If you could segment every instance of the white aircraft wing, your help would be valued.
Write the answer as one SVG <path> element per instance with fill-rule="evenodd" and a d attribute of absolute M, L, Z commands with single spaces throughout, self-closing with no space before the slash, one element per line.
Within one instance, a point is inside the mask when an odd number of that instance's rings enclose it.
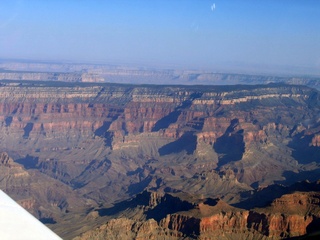
<path fill-rule="evenodd" d="M 47 227 L 23 208 L 6 194 L 0 190 L 0 239 L 7 240 L 55 240 L 62 239 Z"/>

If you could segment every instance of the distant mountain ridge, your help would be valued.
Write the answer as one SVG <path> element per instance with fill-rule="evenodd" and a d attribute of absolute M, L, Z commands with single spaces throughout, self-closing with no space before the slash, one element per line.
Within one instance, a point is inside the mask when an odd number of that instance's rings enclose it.
<path fill-rule="evenodd" d="M 79 82 L 99 82 L 120 83 L 143 84 L 161 84 L 208 85 L 223 85 L 246 84 L 286 83 L 291 84 L 304 85 L 319 89 L 320 76 L 286 75 L 280 76 L 269 74 L 251 74 L 223 72 L 214 72 L 198 70 L 187 70 L 165 69 L 131 67 L 99 64 L 82 64 L 60 63 L 44 63 L 22 62 L 5 62 L 0 63 L 0 80 L 9 80 L 56 81 Z"/>

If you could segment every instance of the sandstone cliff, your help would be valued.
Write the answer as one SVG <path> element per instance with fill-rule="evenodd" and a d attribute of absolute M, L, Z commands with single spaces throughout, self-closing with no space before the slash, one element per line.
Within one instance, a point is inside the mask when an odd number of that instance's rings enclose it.
<path fill-rule="evenodd" d="M 318 151 L 317 138 L 319 132 L 317 120 L 318 102 L 318 93 L 310 88 L 296 86 L 274 85 L 223 87 L 185 87 L 131 86 L 102 84 L 98 85 L 82 84 L 78 85 L 29 83 L 17 84 L 5 83 L 0 88 L 1 147 L 10 153 L 23 159 L 27 152 L 32 158 L 20 161 L 27 168 L 37 168 L 50 176 L 77 187 L 86 186 L 96 189 L 105 179 L 119 185 L 129 176 L 134 184 L 141 182 L 151 186 L 164 185 L 177 189 L 185 188 L 186 181 L 193 191 L 205 195 L 209 189 L 196 187 L 203 185 L 211 186 L 210 181 L 221 182 L 221 190 L 215 189 L 215 196 L 222 195 L 233 187 L 235 192 L 241 190 L 249 190 L 251 184 L 269 184 L 275 181 L 286 181 L 283 172 L 313 170 L 317 168 L 312 162 L 317 162 Z M 187 178 L 182 182 L 178 180 L 183 174 Z M 164 179 L 160 177 L 164 174 L 168 176 Z M 136 192 L 132 184 L 131 192 Z M 174 164 L 171 159 L 176 159 Z"/>
<path fill-rule="evenodd" d="M 1 175 L 0 184 L 0 188 L 17 201 L 22 206 L 42 221 L 46 223 L 53 223 L 58 220 L 62 213 L 73 211 L 78 208 L 85 208 L 85 202 L 81 199 L 77 195 L 70 187 L 62 183 L 36 171 L 27 171 L 19 164 L 13 161 L 14 160 L 5 153 L 0 153 L 0 171 Z"/>
<path fill-rule="evenodd" d="M 14 160 L 16 172 L 26 174 L 21 182 L 23 186 L 48 180 L 53 181 L 64 191 L 58 193 L 52 191 L 37 190 L 39 203 L 35 204 L 34 211 L 49 203 L 51 199 L 56 199 L 52 205 L 61 207 L 51 209 L 47 216 L 56 211 L 60 217 L 66 216 L 75 198 L 79 196 L 88 204 L 83 208 L 103 206 L 126 199 L 147 189 L 175 192 L 183 191 L 207 198 L 219 198 L 230 204 L 240 203 L 256 190 L 275 183 L 290 184 L 304 179 L 317 180 L 320 171 L 318 137 L 320 133 L 319 122 L 319 94 L 316 90 L 302 86 L 274 84 L 251 86 L 178 86 L 129 85 L 99 83 L 33 82 L 13 82 L 7 81 L 0 84 L 0 149 L 7 152 Z M 39 174 L 34 177 L 26 177 L 30 173 Z M 39 193 L 46 193 L 47 198 Z M 27 204 L 33 204 L 31 199 Z"/>
<path fill-rule="evenodd" d="M 274 200 L 272 204 L 268 208 L 264 208 L 251 210 L 246 210 L 235 208 L 218 199 L 205 199 L 190 203 L 185 211 L 179 211 L 179 205 L 178 201 L 186 203 L 185 201 L 176 199 L 176 206 L 172 201 L 172 196 L 155 193 L 143 193 L 144 197 L 149 199 L 149 203 L 144 198 L 144 202 L 139 195 L 136 200 L 140 205 L 134 206 L 137 209 L 143 207 L 147 220 L 143 221 L 121 217 L 110 221 L 93 230 L 89 231 L 74 239 L 100 239 L 107 238 L 114 239 L 118 238 L 125 239 L 227 239 L 280 239 L 309 234 L 314 233 L 318 230 L 320 221 L 320 211 L 319 192 L 296 192 L 294 193 L 285 195 L 278 199 Z M 161 205 L 162 213 L 158 212 L 162 215 L 168 214 L 165 217 L 156 221 L 151 216 Z M 177 209 L 177 212 L 171 212 L 174 205 Z M 154 204 L 155 195 L 158 200 L 156 204 Z M 132 208 L 133 205 L 128 204 L 126 208 Z M 166 205 L 171 206 L 171 208 L 165 208 Z M 155 215 L 156 219 L 160 215 Z"/>

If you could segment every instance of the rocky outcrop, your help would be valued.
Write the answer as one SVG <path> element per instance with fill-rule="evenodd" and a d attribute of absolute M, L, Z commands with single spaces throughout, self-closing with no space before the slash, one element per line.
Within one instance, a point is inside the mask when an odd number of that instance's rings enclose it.
<path fill-rule="evenodd" d="M 21 184 L 23 182 L 28 182 L 27 179 L 31 176 L 28 172 L 24 170 L 22 166 L 14 162 L 12 158 L 9 157 L 7 153 L 3 152 L 4 153 L 0 153 L 0 169 L 2 178 L 1 178 L 0 182 L 0 186 L 3 191 L 6 191 L 10 189 L 16 189 L 20 187 L 22 187 Z"/>
<path fill-rule="evenodd" d="M 114 219 L 96 229 L 83 234 L 75 239 L 102 239 L 102 237 L 111 236 L 114 238 L 129 239 L 146 239 L 150 237 L 153 239 L 164 239 L 280 239 L 298 236 L 303 236 L 315 232 L 319 223 L 320 215 L 319 192 L 298 192 L 285 195 L 280 198 L 275 200 L 270 207 L 252 210 L 249 211 L 232 207 L 221 200 L 215 199 L 198 200 L 198 203 L 192 203 L 195 207 L 186 211 L 167 214 L 167 216 L 159 221 L 156 221 L 152 218 L 142 222 L 126 218 L 122 218 Z M 164 196 L 162 202 L 167 200 Z M 151 206 L 151 209 L 155 208 Z"/>
<path fill-rule="evenodd" d="M 100 182 L 121 181 L 130 175 L 135 178 L 133 185 L 145 179 L 151 172 L 157 178 L 161 178 L 161 172 L 166 172 L 173 176 L 172 182 L 161 183 L 176 188 L 180 185 L 173 182 L 184 174 L 183 168 L 189 168 L 188 177 L 214 170 L 225 172 L 233 171 L 235 175 L 234 180 L 249 185 L 256 182 L 268 184 L 282 179 L 281 174 L 285 171 L 291 171 L 297 168 L 297 163 L 316 161 L 317 151 L 317 135 L 319 131 L 317 127 L 318 92 L 306 87 L 281 85 L 237 86 L 230 87 L 220 86 L 213 87 L 193 86 L 142 86 L 106 84 L 34 83 L 2 83 L 0 90 L 0 141 L 3 149 L 25 160 L 27 152 L 32 158 L 20 162 L 27 168 L 37 168 L 48 175 L 63 182 L 79 187 L 87 186 L 92 188 L 101 187 Z M 174 153 L 186 159 L 183 164 L 166 166 L 161 170 L 154 165 L 155 161 L 168 165 L 171 157 Z M 301 141 L 313 152 L 308 160 L 302 160 L 303 153 L 302 144 L 294 144 Z M 271 166 L 280 170 L 266 178 Z M 86 181 L 84 176 L 88 176 L 94 171 L 98 174 L 89 177 L 90 181 Z M 107 153 L 109 154 L 107 167 L 103 167 Z M 139 168 L 144 171 L 145 177 L 139 173 Z M 95 162 L 94 169 L 87 165 Z M 128 159 L 125 164 L 121 163 L 122 159 Z"/>
<path fill-rule="evenodd" d="M 13 161 L 13 159 L 4 152 L 0 154 L 0 172 L 1 176 L 0 183 L 0 188 L 15 200 L 28 211 L 41 220 L 44 219 L 51 219 L 52 222 L 56 218 L 58 218 L 67 211 L 72 211 L 80 207 L 85 207 L 84 201 L 78 198 L 78 196 L 67 186 L 56 180 L 51 179 L 40 173 L 32 171 L 31 172 L 26 170 L 19 164 Z"/>
<path fill-rule="evenodd" d="M 155 220 L 151 219 L 144 222 L 139 222 L 125 218 L 121 218 L 119 219 L 114 219 L 92 231 L 85 233 L 78 237 L 74 238 L 74 240 L 83 240 L 87 239 L 98 240 L 111 239 L 118 240 L 116 239 L 131 240 L 144 240 L 153 239 L 158 240 L 173 239 L 180 239 L 183 235 L 180 233 L 176 233 L 167 229 L 161 228 Z"/>
<path fill-rule="evenodd" d="M 318 176 L 320 150 L 318 146 L 319 124 L 319 94 L 316 90 L 301 86 L 277 84 L 250 86 L 174 86 L 128 85 L 99 83 L 33 82 L 13 82 L 8 81 L 0 83 L 0 148 L 14 158 L 14 162 L 3 159 L 3 167 L 7 170 L 6 164 L 17 171 L 11 174 L 26 174 L 22 180 L 12 180 L 12 184 L 18 184 L 20 188 L 10 188 L 10 179 L 7 189 L 20 195 L 24 205 L 36 209 L 42 206 L 50 206 L 50 212 L 41 213 L 44 218 L 49 218 L 55 212 L 66 214 L 74 205 L 81 210 L 83 203 L 79 204 L 74 200 L 78 197 L 93 207 L 111 204 L 130 197 L 146 189 L 161 190 L 172 192 L 186 191 L 207 198 L 219 198 L 229 203 L 239 203 L 244 197 L 238 192 L 249 192 L 274 183 L 292 184 L 297 178 L 315 180 Z M 170 216 L 168 222 L 162 221 L 167 226 L 179 226 L 174 221 L 185 221 L 186 225 L 170 230 L 178 232 L 186 232 L 190 224 L 199 224 L 195 233 L 212 227 L 201 225 L 203 218 L 180 214 Z M 34 189 L 37 197 L 32 199 L 23 189 Z M 237 221 L 248 213 L 244 211 L 235 216 L 231 222 Z M 170 209 L 172 214 L 186 209 Z M 156 204 L 160 198 L 154 198 L 152 202 Z M 154 211 L 148 214 L 156 215 L 160 210 Z M 223 231 L 229 231 L 226 224 Z M 54 182 L 55 186 L 49 184 L 50 180 Z M 240 222 L 233 226 L 243 226 Z M 47 185 L 39 183 L 49 181 Z M 158 223 L 167 216 L 162 216 Z"/>

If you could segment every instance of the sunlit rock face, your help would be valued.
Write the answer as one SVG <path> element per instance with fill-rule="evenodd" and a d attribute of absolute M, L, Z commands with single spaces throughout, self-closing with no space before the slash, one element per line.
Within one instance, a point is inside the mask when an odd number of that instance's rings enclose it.
<path fill-rule="evenodd" d="M 36 179 L 54 180 L 62 190 L 59 194 L 51 189 L 44 198 L 29 199 L 27 194 L 8 187 L 16 195 L 22 194 L 21 201 L 35 213 L 42 202 L 50 203 L 55 214 L 68 212 L 77 197 L 84 200 L 78 204 L 78 208 L 85 206 L 89 208 L 125 199 L 146 189 L 161 190 L 172 192 L 181 191 L 205 197 L 218 197 L 229 203 L 238 203 L 244 198 L 241 192 L 247 193 L 274 183 L 289 184 L 305 179 L 316 180 L 319 172 L 319 94 L 316 90 L 302 86 L 274 84 L 251 86 L 171 86 L 51 82 L 34 82 L 17 83 L 13 82 L 2 82 L 0 88 L 0 142 L 1 150 L 6 152 L 12 157 L 17 173 L 21 174 L 20 186 L 28 186 L 40 196 L 42 191 L 32 182 Z M 43 211 L 38 214 L 51 219 L 50 212 Z M 37 173 L 36 178 L 28 177 L 30 173 Z M 50 196 L 54 196 L 54 202 L 49 201 Z"/>
<path fill-rule="evenodd" d="M 236 179 L 249 185 L 255 182 L 266 183 L 281 179 L 281 172 L 293 170 L 300 163 L 308 163 L 315 160 L 318 152 L 318 132 L 317 128 L 318 92 L 305 87 L 281 85 L 274 85 L 223 87 L 193 87 L 113 85 L 109 84 L 81 84 L 77 85 L 58 83 L 44 84 L 37 83 L 11 84 L 2 84 L 0 90 L 1 130 L 1 145 L 3 149 L 18 154 L 21 158 L 27 154 L 38 158 L 38 163 L 34 167 L 41 166 L 48 175 L 53 166 L 66 165 L 56 176 L 65 182 L 70 182 L 80 174 L 88 163 L 95 158 L 100 161 L 105 160 L 106 152 L 132 157 L 132 164 L 124 164 L 125 171 L 133 171 L 142 167 L 147 159 L 165 159 L 169 156 L 185 154 L 189 162 L 184 163 L 197 168 L 193 173 L 208 170 L 206 166 L 210 166 L 211 170 L 225 170 L 230 169 L 236 173 Z M 72 159 L 71 152 L 84 150 L 88 148 L 100 148 L 100 153 L 94 157 L 88 156 L 84 159 Z M 264 179 L 272 164 L 277 166 L 277 175 Z M 303 153 L 310 150 L 313 154 L 303 159 Z M 66 158 L 64 162 L 60 156 L 63 151 Z M 108 159 L 112 162 L 110 169 L 113 169 L 113 159 Z M 76 160 L 76 166 L 69 166 Z M 25 161 L 26 166 L 33 163 Z M 43 157 L 49 153 L 52 157 Z M 281 162 L 275 159 L 282 158 Z M 47 163 L 58 161 L 54 164 Z M 140 155 L 139 159 L 134 155 Z"/>
<path fill-rule="evenodd" d="M 131 213 L 125 217 L 121 217 L 108 221 L 97 228 L 88 231 L 80 235 L 75 239 L 102 239 L 112 235 L 113 238 L 132 239 L 147 239 L 147 236 L 157 239 L 280 239 L 300 236 L 304 236 L 311 233 L 315 234 L 320 220 L 319 192 L 297 192 L 290 194 L 286 194 L 281 197 L 276 199 L 270 204 L 264 208 L 260 208 L 249 210 L 236 208 L 229 205 L 220 199 L 199 199 L 175 196 L 168 194 L 162 194 L 151 192 L 144 192 L 138 195 L 130 201 L 119 203 L 114 207 L 100 212 L 102 215 L 109 212 L 117 213 L 119 216 L 122 213 Z M 155 195 L 157 198 L 156 204 L 154 204 Z"/>

